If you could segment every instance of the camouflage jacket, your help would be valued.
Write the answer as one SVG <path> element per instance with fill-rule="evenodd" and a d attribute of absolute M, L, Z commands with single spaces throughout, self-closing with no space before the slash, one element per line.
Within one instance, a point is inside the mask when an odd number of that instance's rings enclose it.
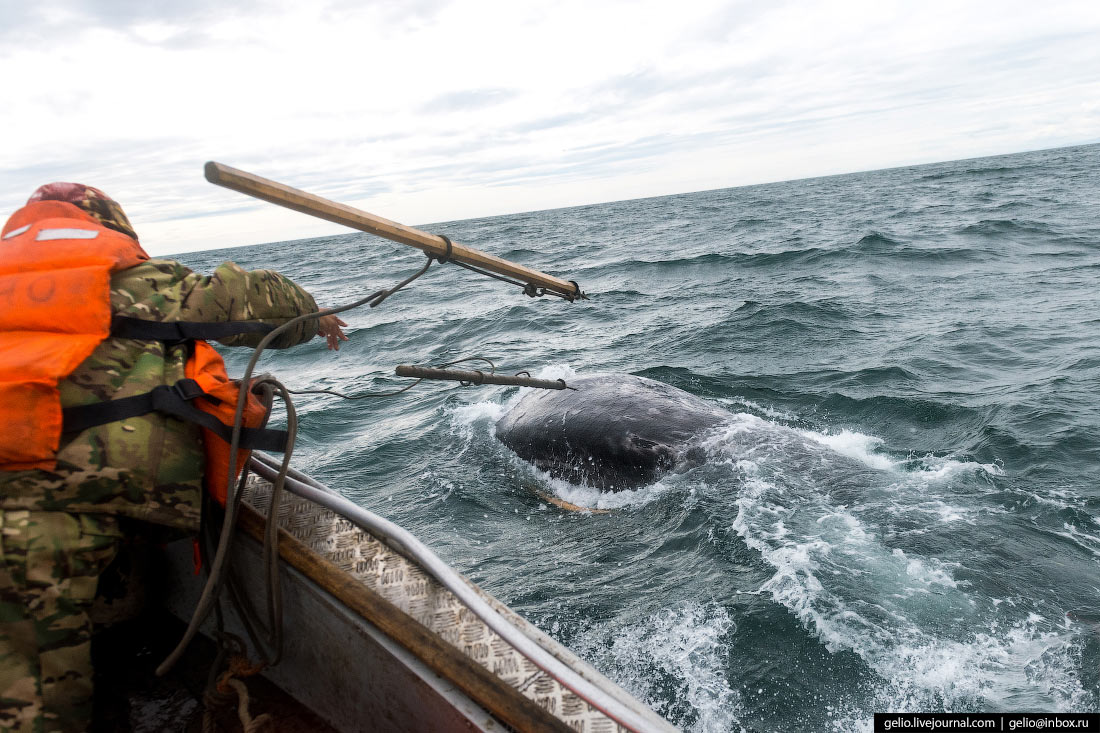
<path fill-rule="evenodd" d="M 63 434 L 55 470 L 0 471 L 0 509 L 109 513 L 185 529 L 198 527 L 202 486 L 203 454 L 198 426 L 154 413 L 94 427 L 75 435 Z M 201 276 L 172 260 L 154 259 L 114 274 L 111 283 L 112 313 L 150 320 L 217 322 L 255 319 L 278 326 L 294 316 L 319 310 L 312 296 L 288 279 L 270 270 L 246 271 L 230 261 L 219 266 L 211 277 Z M 63 408 L 140 394 L 183 378 L 190 346 L 108 337 L 59 387 Z M 311 318 L 277 339 L 271 346 L 283 349 L 316 336 L 317 321 Z M 263 334 L 244 334 L 220 340 L 225 345 L 256 346 Z"/>

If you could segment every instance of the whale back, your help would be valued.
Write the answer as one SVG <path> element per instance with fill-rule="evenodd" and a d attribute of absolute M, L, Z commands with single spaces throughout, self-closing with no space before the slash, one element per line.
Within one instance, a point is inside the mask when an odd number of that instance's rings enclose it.
<path fill-rule="evenodd" d="M 727 413 L 680 389 L 650 379 L 629 375 L 597 374 L 567 380 L 575 390 L 530 392 L 496 423 L 496 437 L 524 459 L 557 478 L 605 489 L 623 489 L 647 484 L 686 461 L 696 460 L 702 451 L 691 449 L 694 439 L 730 417 Z"/>

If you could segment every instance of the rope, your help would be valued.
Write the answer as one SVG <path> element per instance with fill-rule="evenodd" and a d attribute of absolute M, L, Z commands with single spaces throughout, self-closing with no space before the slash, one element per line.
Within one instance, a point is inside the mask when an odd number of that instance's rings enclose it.
<path fill-rule="evenodd" d="M 228 669 L 219 676 L 216 685 L 208 685 L 203 696 L 204 707 L 203 724 L 203 733 L 216 733 L 217 729 L 215 711 L 219 708 L 230 706 L 236 699 L 237 715 L 244 733 L 255 733 L 274 720 L 270 714 L 265 713 L 253 718 L 249 710 L 251 702 L 247 686 L 243 679 L 258 674 L 268 665 L 262 662 L 254 664 L 241 654 L 235 654 L 230 657 Z M 224 651 L 218 658 L 224 658 Z"/>
<path fill-rule="evenodd" d="M 252 663 L 246 656 L 238 654 L 230 657 L 228 669 L 220 676 L 216 687 L 217 691 L 223 694 L 227 694 L 228 690 L 225 685 L 233 678 L 245 678 L 253 676 L 260 673 L 267 666 L 264 662 Z"/>
<path fill-rule="evenodd" d="M 451 259 L 453 251 L 453 243 L 447 235 L 437 234 L 447 245 L 446 253 L 441 257 L 432 253 L 425 253 L 430 260 L 434 259 L 443 264 L 450 262 L 478 274 L 502 281 L 521 288 L 523 293 L 529 297 L 541 297 L 545 295 L 552 295 L 573 302 L 577 300 L 589 300 L 588 296 L 584 294 L 576 281 L 568 281 L 575 287 L 575 292 L 571 294 L 565 294 L 543 288 L 536 287 L 533 283 L 527 283 L 503 276 L 463 262 Z"/>
<path fill-rule="evenodd" d="M 409 390 L 418 385 L 423 379 L 418 379 L 417 381 L 399 390 L 390 392 L 374 393 L 365 393 L 357 395 L 348 395 L 329 389 L 303 390 L 287 390 L 292 394 L 327 394 L 339 397 L 348 400 L 354 400 L 375 397 L 388 397 L 397 395 Z"/>
<path fill-rule="evenodd" d="M 239 699 L 237 711 L 242 727 L 243 733 L 255 733 L 273 720 L 270 714 L 266 713 L 260 715 L 253 719 L 248 710 L 250 702 L 247 687 L 243 681 L 236 679 L 230 679 L 225 682 L 237 692 Z"/>
<path fill-rule="evenodd" d="M 155 671 L 158 676 L 163 676 L 176 664 L 212 609 L 225 582 L 227 565 L 242 492 L 234 490 L 233 480 L 237 469 L 237 452 L 239 447 L 247 390 L 241 389 L 238 397 L 230 446 L 227 485 L 226 511 L 213 561 L 208 563 L 209 575 L 187 629 L 176 647 Z M 365 297 L 340 307 L 295 317 L 269 332 L 255 348 L 241 380 L 242 384 L 249 385 L 257 363 L 264 350 L 281 334 L 304 321 L 343 312 L 366 304 L 374 308 L 387 298 L 424 274 L 433 262 L 430 258 L 422 268 L 390 289 L 377 291 Z M 279 491 L 292 455 L 294 436 L 288 442 L 280 472 Z M 272 492 L 272 509 L 276 508 L 276 490 Z M 269 532 L 265 532 L 265 548 L 268 541 Z M 269 555 L 265 551 L 265 565 Z"/>
<path fill-rule="evenodd" d="M 286 472 L 289 467 L 289 458 L 284 454 L 282 465 L 273 483 L 269 506 L 265 518 L 262 554 L 265 580 L 266 621 L 261 619 L 243 590 L 237 577 L 231 573 L 226 578 L 226 587 L 229 592 L 229 598 L 252 644 L 267 666 L 273 666 L 280 661 L 283 650 L 283 613 L 281 587 L 281 577 L 278 571 L 278 518 Z M 295 408 L 283 385 L 269 376 L 265 376 L 263 401 L 270 415 L 270 406 L 276 396 L 283 400 L 287 413 L 288 436 L 291 440 L 291 451 L 297 434 L 298 422 Z M 237 501 L 241 500 L 248 472 L 247 465 L 238 486 Z"/>
<path fill-rule="evenodd" d="M 286 390 L 292 394 L 327 394 L 339 397 L 346 400 L 354 400 L 377 397 L 388 397 L 398 395 L 415 387 L 423 381 L 422 377 L 411 384 L 396 391 L 376 393 L 364 393 L 357 395 L 349 395 L 329 389 L 303 390 Z M 472 356 L 438 365 L 432 368 L 443 368 L 470 361 L 483 361 L 489 364 L 491 368 L 490 374 L 495 374 L 495 365 L 489 358 L 478 356 Z M 470 382 L 460 382 L 460 386 L 470 386 Z"/>

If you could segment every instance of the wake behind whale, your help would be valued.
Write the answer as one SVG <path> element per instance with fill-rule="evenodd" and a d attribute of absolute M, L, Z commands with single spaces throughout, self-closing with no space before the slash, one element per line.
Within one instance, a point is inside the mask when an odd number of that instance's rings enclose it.
<path fill-rule="evenodd" d="M 848 474 L 890 467 L 890 460 L 861 452 L 859 458 L 847 454 L 842 435 L 833 437 L 801 431 L 772 422 L 747 420 L 747 414 L 731 412 L 678 388 L 647 378 L 626 374 L 594 374 L 569 378 L 570 390 L 556 391 L 532 390 L 495 422 L 495 437 L 523 459 L 556 479 L 605 491 L 633 489 L 652 484 L 669 473 L 681 473 L 703 464 L 710 457 L 724 461 L 754 458 L 759 450 L 782 450 L 789 469 L 812 476 L 821 465 L 822 449 L 845 463 Z"/>
<path fill-rule="evenodd" d="M 859 450 L 855 456 L 844 444 L 845 433 L 833 436 L 803 431 L 774 422 L 751 419 L 749 415 L 728 410 L 666 383 L 628 374 L 595 374 L 568 378 L 569 390 L 555 391 L 531 390 L 496 421 L 494 436 L 524 460 L 553 477 L 575 485 L 607 491 L 634 489 L 653 484 L 669 473 L 683 473 L 713 459 L 723 462 L 755 459 L 759 451 L 781 450 L 789 470 L 811 477 L 821 468 L 823 450 L 842 463 L 848 476 L 891 467 L 891 460 Z"/>

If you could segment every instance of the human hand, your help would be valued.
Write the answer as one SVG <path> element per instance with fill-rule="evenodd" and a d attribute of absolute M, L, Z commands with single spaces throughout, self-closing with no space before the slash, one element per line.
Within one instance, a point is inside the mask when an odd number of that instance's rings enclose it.
<path fill-rule="evenodd" d="M 348 337 L 341 331 L 341 326 L 349 325 L 334 314 L 329 315 L 323 316 L 318 319 L 318 334 L 327 339 L 327 345 L 330 350 L 339 350 L 339 345 L 340 341 L 349 341 Z"/>

